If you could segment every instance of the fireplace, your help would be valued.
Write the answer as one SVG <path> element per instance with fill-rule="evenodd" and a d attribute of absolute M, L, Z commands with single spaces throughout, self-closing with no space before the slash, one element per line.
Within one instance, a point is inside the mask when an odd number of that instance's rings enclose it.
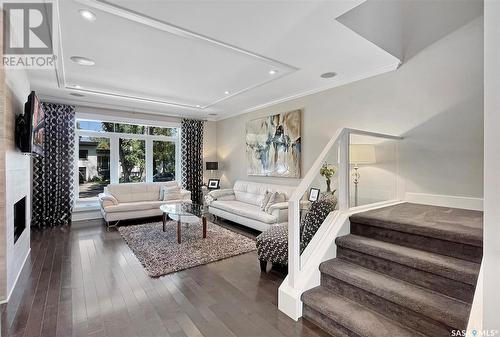
<path fill-rule="evenodd" d="M 26 226 L 26 197 L 24 197 L 14 204 L 14 243 L 16 242 L 21 235 L 24 230 Z"/>

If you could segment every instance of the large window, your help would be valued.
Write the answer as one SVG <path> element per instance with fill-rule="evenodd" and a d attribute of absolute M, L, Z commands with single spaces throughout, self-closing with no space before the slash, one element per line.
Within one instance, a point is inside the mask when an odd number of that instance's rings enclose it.
<path fill-rule="evenodd" d="M 94 197 L 103 192 L 105 186 L 110 183 L 110 176 L 109 165 L 103 166 L 104 158 L 106 158 L 109 164 L 110 148 L 110 139 L 102 137 L 80 136 L 78 138 L 79 154 L 78 167 L 79 175 L 78 179 L 79 185 L 79 198 L 83 198 Z"/>
<path fill-rule="evenodd" d="M 78 164 L 76 175 L 78 175 L 77 194 L 80 198 L 90 198 L 95 197 L 104 190 L 105 186 L 110 183 L 123 183 L 153 181 L 175 181 L 178 163 L 178 129 L 174 127 L 163 127 L 90 120 L 77 120 L 78 151 L 76 151 Z"/>

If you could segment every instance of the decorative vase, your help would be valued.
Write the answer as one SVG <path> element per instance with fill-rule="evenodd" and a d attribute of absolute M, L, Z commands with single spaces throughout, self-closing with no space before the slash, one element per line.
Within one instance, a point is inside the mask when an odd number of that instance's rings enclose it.
<path fill-rule="evenodd" d="M 331 181 L 330 179 L 326 179 L 326 182 L 327 188 L 326 192 L 329 192 L 327 193 L 331 192 L 331 188 L 330 183 L 331 185 Z"/>

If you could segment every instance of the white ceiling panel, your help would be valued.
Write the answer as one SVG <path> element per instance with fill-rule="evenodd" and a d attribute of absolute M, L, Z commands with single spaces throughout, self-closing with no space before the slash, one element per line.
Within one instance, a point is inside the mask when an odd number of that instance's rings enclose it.
<path fill-rule="evenodd" d="M 399 60 L 342 25 L 334 19 L 364 1 L 125 1 L 59 0 L 60 60 L 57 71 L 41 70 L 30 72 L 33 88 L 47 99 L 93 106 L 113 107 L 164 114 L 205 118 L 210 114 L 217 114 L 217 118 L 223 118 L 294 97 L 322 90 L 397 68 Z M 95 66 L 82 66 L 71 61 L 70 56 L 83 56 L 95 60 Z M 96 20 L 91 22 L 83 19 L 79 13 L 79 9 L 88 9 L 96 15 Z M 335 78 L 323 79 L 319 75 L 330 70 L 339 74 Z M 70 96 L 77 91 L 85 97 Z M 273 75 L 269 74 L 270 69 L 277 72 Z"/>

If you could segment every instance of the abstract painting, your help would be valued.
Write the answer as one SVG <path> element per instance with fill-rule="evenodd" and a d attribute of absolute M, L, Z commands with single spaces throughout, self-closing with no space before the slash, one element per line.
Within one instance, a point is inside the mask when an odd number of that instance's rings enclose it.
<path fill-rule="evenodd" d="M 302 110 L 291 111 L 249 121 L 246 125 L 246 153 L 248 166 L 247 171 L 248 175 L 300 178 L 301 154 L 301 120 Z"/>

